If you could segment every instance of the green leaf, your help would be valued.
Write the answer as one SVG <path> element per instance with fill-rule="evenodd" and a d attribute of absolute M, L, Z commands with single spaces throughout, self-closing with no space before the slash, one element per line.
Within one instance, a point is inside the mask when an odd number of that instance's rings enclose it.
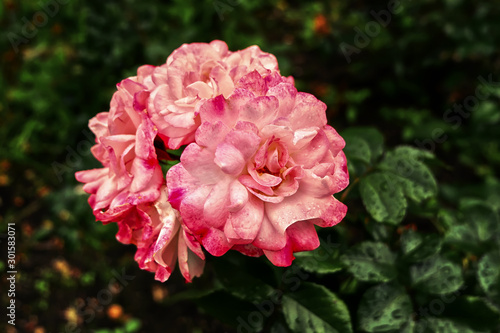
<path fill-rule="evenodd" d="M 358 160 L 368 164 L 371 162 L 371 156 L 372 158 L 370 147 L 366 141 L 361 138 L 356 136 L 351 137 L 343 135 L 346 142 L 346 146 L 343 150 L 349 160 Z"/>
<path fill-rule="evenodd" d="M 401 146 L 386 154 L 386 155 L 378 167 L 381 170 L 387 171 L 393 175 L 393 179 L 400 182 L 404 190 L 406 196 L 416 202 L 420 202 L 423 200 L 436 195 L 437 191 L 437 183 L 428 167 L 419 160 L 423 158 L 431 158 L 434 156 L 428 152 L 411 147 Z"/>
<path fill-rule="evenodd" d="M 495 308 L 487 299 L 483 297 L 464 295 L 459 297 L 455 297 L 454 294 L 446 297 L 441 298 L 445 303 L 445 311 L 440 315 L 453 319 L 469 326 L 470 328 L 478 330 L 486 330 L 490 329 L 494 326 L 498 327 L 500 323 L 499 309 Z"/>
<path fill-rule="evenodd" d="M 499 224 L 498 215 L 489 205 L 475 202 L 472 202 L 467 204 L 462 204 L 462 215 L 460 219 L 461 223 L 459 224 L 452 225 L 446 233 L 445 240 L 447 242 L 455 245 L 466 251 L 469 251 L 475 253 L 481 253 L 487 248 L 487 244 L 493 236 L 497 234 Z"/>
<path fill-rule="evenodd" d="M 339 258 L 340 252 L 338 244 L 325 243 L 323 241 L 319 248 L 312 251 L 299 252 L 294 254 L 296 258 L 293 263 L 296 264 L 306 271 L 314 273 L 323 274 L 334 273 L 343 269 L 343 266 Z"/>
<path fill-rule="evenodd" d="M 356 279 L 363 281 L 376 282 L 386 282 L 395 278 L 397 274 L 395 263 L 395 256 L 384 243 L 366 241 L 348 250 L 346 254 L 342 255 L 341 259 L 349 271 L 354 275 Z"/>
<path fill-rule="evenodd" d="M 369 127 L 357 127 L 353 128 L 349 128 L 341 133 L 346 142 L 346 147 L 343 149 L 347 157 L 353 159 L 358 159 L 366 163 L 374 162 L 382 155 L 384 140 L 383 136 L 377 129 Z"/>
<path fill-rule="evenodd" d="M 166 151 L 168 154 L 180 157 L 181 156 L 183 152 L 186 147 L 187 146 L 182 146 L 181 148 L 174 150 L 170 149 L 166 149 Z"/>
<path fill-rule="evenodd" d="M 125 326 L 125 330 L 127 333 L 131 333 L 136 332 L 141 328 L 142 324 L 140 320 L 138 319 L 133 318 L 126 322 Z"/>
<path fill-rule="evenodd" d="M 461 267 L 457 264 L 440 256 L 435 256 L 421 263 L 414 265 L 410 268 L 410 274 L 413 286 L 424 292 L 431 294 L 447 294 L 456 291 L 461 287 L 464 281 L 462 276 Z"/>
<path fill-rule="evenodd" d="M 276 290 L 256 277 L 250 274 L 240 267 L 235 265 L 225 258 L 221 258 L 220 260 L 214 261 L 214 267 L 217 273 L 217 277 L 225 289 L 235 297 L 252 302 L 260 302 L 269 299 L 270 295 Z"/>
<path fill-rule="evenodd" d="M 412 308 L 411 301 L 404 288 L 394 283 L 387 283 L 372 287 L 366 291 L 362 297 L 358 310 L 358 324 L 361 331 L 368 332 L 384 332 L 394 330 L 399 330 L 408 320 L 412 312 Z"/>
<path fill-rule="evenodd" d="M 500 253 L 497 249 L 484 255 L 479 261 L 478 266 L 477 275 L 480 286 L 487 296 L 491 299 L 498 305 L 500 305 Z"/>
<path fill-rule="evenodd" d="M 365 225 L 366 230 L 370 235 L 373 240 L 380 242 L 388 242 L 391 240 L 395 227 L 394 225 L 385 223 L 368 221 Z"/>
<path fill-rule="evenodd" d="M 411 230 L 406 230 L 401 236 L 401 251 L 403 258 L 409 262 L 416 262 L 421 261 L 433 255 L 437 254 L 440 250 L 442 245 L 441 240 L 437 235 L 433 234 L 423 235 L 415 231 Z"/>
<path fill-rule="evenodd" d="M 384 222 L 392 224 L 398 224 L 403 218 L 405 214 L 407 206 L 406 198 L 405 200 L 402 188 L 398 182 L 394 181 L 390 174 L 380 172 L 376 172 L 368 175 L 360 179 L 360 195 L 367 210 L 374 219 L 379 222 Z"/>
<path fill-rule="evenodd" d="M 164 302 L 165 304 L 170 305 L 180 301 L 188 300 L 192 301 L 209 295 L 219 290 L 220 289 L 214 288 L 210 289 L 203 290 L 197 289 L 189 289 L 185 291 L 179 292 L 165 299 Z"/>
<path fill-rule="evenodd" d="M 430 317 L 425 317 L 417 323 L 416 327 L 415 332 L 424 333 L 434 333 L 438 332 L 441 333 L 474 333 L 485 332 L 483 331 L 477 331 L 473 330 L 466 326 L 460 323 L 453 321 L 449 319 Z"/>
<path fill-rule="evenodd" d="M 324 286 L 305 282 L 301 284 L 298 290 L 294 291 L 283 296 L 283 310 L 286 321 L 293 332 L 314 333 L 320 332 L 329 333 L 347 333 L 352 332 L 351 318 L 347 307 L 342 300 Z"/>
<path fill-rule="evenodd" d="M 271 306 L 264 309 L 245 301 L 243 301 L 223 291 L 217 291 L 194 301 L 204 312 L 224 322 L 235 327 L 243 328 L 247 331 L 252 332 L 258 332 L 262 330 L 265 321 L 274 311 L 277 303 L 269 301 Z"/>
<path fill-rule="evenodd" d="M 166 174 L 171 167 L 181 162 L 178 160 L 164 160 L 166 161 L 161 161 L 160 164 L 163 174 L 166 175 Z"/>
<path fill-rule="evenodd" d="M 398 333 L 416 333 L 415 329 L 416 323 L 415 325 L 415 321 L 412 321 L 414 320 L 410 318 L 407 322 L 406 325 L 404 325 Z"/>

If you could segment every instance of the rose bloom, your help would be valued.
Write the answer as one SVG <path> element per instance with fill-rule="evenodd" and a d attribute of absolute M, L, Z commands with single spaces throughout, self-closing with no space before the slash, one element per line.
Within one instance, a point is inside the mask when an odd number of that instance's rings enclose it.
<path fill-rule="evenodd" d="M 148 271 L 155 272 L 155 279 L 163 282 L 168 279 L 177 261 L 181 272 L 187 282 L 191 282 L 193 277 L 201 275 L 204 269 L 205 259 L 200 243 L 194 238 L 186 227 L 181 224 L 179 212 L 172 208 L 168 201 L 166 188 L 163 186 L 161 195 L 148 212 L 147 216 L 149 220 L 145 227 L 134 232 L 133 237 L 134 242 L 137 246 L 137 251 L 134 259 L 139 263 L 140 268 Z"/>
<path fill-rule="evenodd" d="M 85 183 L 83 190 L 90 194 L 89 203 L 97 217 L 108 219 L 107 214 L 115 208 L 125 205 L 137 205 L 143 203 L 153 202 L 160 196 L 160 187 L 164 182 L 161 168 L 158 161 L 154 143 L 157 134 L 157 130 L 141 105 L 137 103 L 137 97 L 147 91 L 147 87 L 142 84 L 144 80 L 144 72 L 140 69 L 137 76 L 126 79 L 119 83 L 110 103 L 110 111 L 99 113 L 89 121 L 89 127 L 96 136 L 96 143 L 91 150 L 94 156 L 104 166 L 102 168 L 77 172 L 75 176 L 78 181 Z"/>
<path fill-rule="evenodd" d="M 141 269 L 156 272 L 156 280 L 164 281 L 169 277 L 178 257 L 181 271 L 186 280 L 190 282 L 193 276 L 199 276 L 203 270 L 204 258 L 200 245 L 181 224 L 178 214 L 170 205 L 167 199 L 164 179 L 154 144 L 158 131 L 145 110 L 145 106 L 152 80 L 150 67 L 144 66 L 138 69 L 138 75 L 124 80 L 117 85 L 117 90 L 112 98 L 109 112 L 100 113 L 89 121 L 89 127 L 96 136 L 96 145 L 91 148 L 94 157 L 102 163 L 102 168 L 77 172 L 75 175 L 77 180 L 84 183 L 83 190 L 90 194 L 89 203 L 97 219 L 105 223 L 116 222 L 119 229 L 116 237 L 121 243 L 138 245 L 135 257 Z"/>
<path fill-rule="evenodd" d="M 348 175 L 345 156 L 342 150 L 346 143 L 326 121 L 326 105 L 310 94 L 298 92 L 291 82 L 277 73 L 266 75 L 253 71 L 236 82 L 234 91 L 226 100 L 223 95 L 203 101 L 199 108 L 200 126 L 195 133 L 195 142 L 188 145 L 181 156 L 181 162 L 170 169 L 167 174 L 170 203 L 181 212 L 184 223 L 211 254 L 219 256 L 232 248 L 248 255 L 257 256 L 263 253 L 276 266 L 289 266 L 294 258 L 293 252 L 312 250 L 319 246 L 319 240 L 314 226 L 327 227 L 340 223 L 348 208 L 332 196 L 348 186 Z"/>
<path fill-rule="evenodd" d="M 234 52 L 228 51 L 228 46 L 222 41 L 215 40 L 210 43 L 200 43 L 184 44 L 173 52 L 167 59 L 166 63 L 158 67 L 152 68 L 152 84 L 155 86 L 151 93 L 148 104 L 148 108 L 153 120 L 168 148 L 175 149 L 194 141 L 194 134 L 200 123 L 198 106 L 201 100 L 210 98 L 220 95 L 227 97 L 233 92 L 235 82 L 244 75 L 255 70 L 264 75 L 278 71 L 277 59 L 273 55 L 261 51 L 258 46 L 252 46 L 240 51 Z"/>

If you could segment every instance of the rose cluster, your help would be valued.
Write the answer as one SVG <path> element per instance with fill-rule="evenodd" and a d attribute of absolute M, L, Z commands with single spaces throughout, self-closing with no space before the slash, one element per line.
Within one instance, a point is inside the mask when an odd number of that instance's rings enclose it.
<path fill-rule="evenodd" d="M 215 256 L 221 256 L 229 250 L 235 250 L 249 256 L 265 256 L 276 266 L 289 266 L 294 258 L 294 252 L 312 250 L 320 246 L 315 227 L 328 227 L 340 223 L 348 208 L 332 196 L 348 186 L 348 173 L 343 149 L 345 142 L 326 121 L 326 105 L 310 94 L 296 91 L 292 77 L 281 77 L 276 58 L 254 46 L 232 53 L 222 40 L 209 43 L 184 44 L 173 52 L 162 66 L 145 65 L 139 68 L 136 76 L 120 81 L 111 101 L 109 112 L 98 113 L 88 124 L 97 139 L 92 149 L 93 156 L 102 164 L 102 168 L 77 172 L 76 177 L 90 197 L 88 201 L 97 220 L 118 225 L 117 239 L 123 243 L 137 245 L 135 259 L 141 268 L 155 273 L 155 278 L 161 282 L 168 279 L 177 262 L 186 282 L 203 273 L 205 260 L 203 249 Z M 172 151 L 185 147 L 178 163 L 172 166 Z"/>

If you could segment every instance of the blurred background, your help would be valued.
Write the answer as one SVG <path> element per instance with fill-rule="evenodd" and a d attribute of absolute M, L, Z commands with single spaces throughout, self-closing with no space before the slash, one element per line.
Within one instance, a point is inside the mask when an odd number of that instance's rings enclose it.
<path fill-rule="evenodd" d="M 492 0 L 351 1 L 233 0 L 114 1 L 46 0 L 34 1 L 0 0 L 0 55 L 1 63 L 0 98 L 0 233 L 7 234 L 7 222 L 16 222 L 17 242 L 17 332 L 237 332 L 237 323 L 228 313 L 248 310 L 221 292 L 206 291 L 221 283 L 216 273 L 217 258 L 208 258 L 205 275 L 187 286 L 177 270 L 167 283 L 155 282 L 153 274 L 139 270 L 133 259 L 135 247 L 120 244 L 115 240 L 116 226 L 96 222 L 86 201 L 87 197 L 73 177 L 75 171 L 98 167 L 89 151 L 94 138 L 87 127 L 88 120 L 100 111 L 107 111 L 116 83 L 134 74 L 142 64 L 161 65 L 172 51 L 184 43 L 224 40 L 232 51 L 256 44 L 277 56 L 283 76 L 293 75 L 299 90 L 310 92 L 327 104 L 329 123 L 340 132 L 355 126 L 372 126 L 382 133 L 387 147 L 404 144 L 432 151 L 436 156 L 432 170 L 439 184 L 439 198 L 428 204 L 425 212 L 435 212 L 437 206 L 454 211 L 462 199 L 472 197 L 489 204 L 497 213 L 500 206 L 500 133 L 500 2 Z M 340 286 L 351 278 L 343 273 L 321 282 L 343 298 L 354 316 L 361 295 Z M 353 214 L 342 224 L 350 224 L 343 240 L 347 247 L 364 239 L 363 218 Z M 436 228 L 422 216 L 404 221 L 405 226 L 431 232 Z M 7 283 L 3 273 L 0 285 L 2 304 L 7 304 Z M 272 324 L 260 328 L 265 331 L 288 332 L 284 324 Z M 459 259 L 473 266 L 480 254 L 460 254 Z M 0 267 L 5 272 L 6 239 L 2 238 Z M 353 212 L 360 203 L 354 196 L 349 207 Z M 256 267 L 264 271 L 271 268 L 263 260 Z M 7 320 L 2 315 L 0 330 Z M 10 325 L 6 332 L 16 332 Z M 276 322 L 283 323 L 278 314 Z"/>

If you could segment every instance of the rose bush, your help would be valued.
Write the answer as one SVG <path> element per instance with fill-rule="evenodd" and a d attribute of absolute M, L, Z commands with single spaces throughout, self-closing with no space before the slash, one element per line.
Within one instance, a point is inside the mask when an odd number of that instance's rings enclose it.
<path fill-rule="evenodd" d="M 202 123 L 196 132 L 195 141 L 184 150 L 180 163 L 171 168 L 167 175 L 171 204 L 179 210 L 185 223 L 198 237 L 207 251 L 216 256 L 221 255 L 234 246 L 242 252 L 257 255 L 263 253 L 277 266 L 289 266 L 295 252 L 315 249 L 319 242 L 314 225 L 325 227 L 339 223 L 346 213 L 346 207 L 332 196 L 347 186 L 348 178 L 345 155 L 342 151 L 345 143 L 332 127 L 327 125 L 325 110 L 326 106 L 312 95 L 300 92 L 285 78 L 276 73 L 264 76 L 255 71 L 239 79 L 232 95 L 226 99 L 221 95 L 203 102 L 200 107 L 200 119 Z"/>
<path fill-rule="evenodd" d="M 119 230 L 116 236 L 119 241 L 126 244 L 136 244 L 137 250 L 135 258 L 141 268 L 156 273 L 155 279 L 164 281 L 168 278 L 176 262 L 178 255 L 180 269 L 187 282 L 193 277 L 202 274 L 204 257 L 199 245 L 180 224 L 178 213 L 169 205 L 165 193 L 165 182 L 154 144 L 157 131 L 141 101 L 148 92 L 151 80 L 150 67 L 144 66 L 138 69 L 138 75 L 124 80 L 117 85 L 117 90 L 112 98 L 109 112 L 100 113 L 89 121 L 89 127 L 96 136 L 96 144 L 91 148 L 95 158 L 102 163 L 103 168 L 76 172 L 76 179 L 86 184 L 82 188 L 90 194 L 89 203 L 97 219 L 104 223 L 117 222 Z M 192 250 L 198 255 L 193 257 Z"/>
<path fill-rule="evenodd" d="M 227 97 L 233 92 L 235 82 L 246 73 L 256 70 L 260 73 L 270 73 L 278 70 L 278 64 L 276 58 L 271 54 L 262 52 L 256 45 L 237 52 L 229 52 L 226 43 L 219 41 L 214 41 L 208 44 L 202 43 L 184 44 L 169 56 L 165 64 L 154 69 L 152 75 L 152 81 L 155 85 L 148 103 L 148 111 L 152 114 L 152 119 L 159 129 L 159 134 L 164 140 L 169 148 L 174 149 L 194 141 L 194 134 L 200 123 L 198 107 L 200 100 L 211 98 L 220 95 Z"/>
<path fill-rule="evenodd" d="M 289 266 L 294 258 L 293 253 L 315 249 L 320 245 L 315 227 L 335 226 L 345 216 L 347 208 L 332 196 L 347 186 L 348 178 L 343 140 L 327 122 L 324 104 L 311 95 L 296 91 L 293 78 L 280 76 L 276 58 L 254 46 L 232 53 L 222 40 L 209 43 L 184 44 L 168 57 L 166 63 L 158 67 L 147 65 L 140 67 L 136 76 L 122 80 L 111 100 L 110 111 L 101 113 L 90 120 L 89 126 L 96 136 L 96 144 L 92 149 L 93 156 L 102 163 L 103 168 L 76 172 L 76 179 L 85 184 L 83 189 L 90 194 L 89 203 L 97 219 L 104 223 L 117 222 L 119 230 L 116 237 L 121 243 L 137 245 L 135 258 L 141 268 L 156 273 L 155 278 L 161 281 L 168 279 L 177 261 L 187 282 L 202 274 L 205 259 L 201 244 L 212 255 L 219 256 L 232 249 L 250 256 L 265 255 L 276 266 Z M 177 149 L 187 144 L 180 158 L 180 163 L 171 167 L 165 176 L 162 170 L 162 160 L 171 159 L 167 149 Z"/>

